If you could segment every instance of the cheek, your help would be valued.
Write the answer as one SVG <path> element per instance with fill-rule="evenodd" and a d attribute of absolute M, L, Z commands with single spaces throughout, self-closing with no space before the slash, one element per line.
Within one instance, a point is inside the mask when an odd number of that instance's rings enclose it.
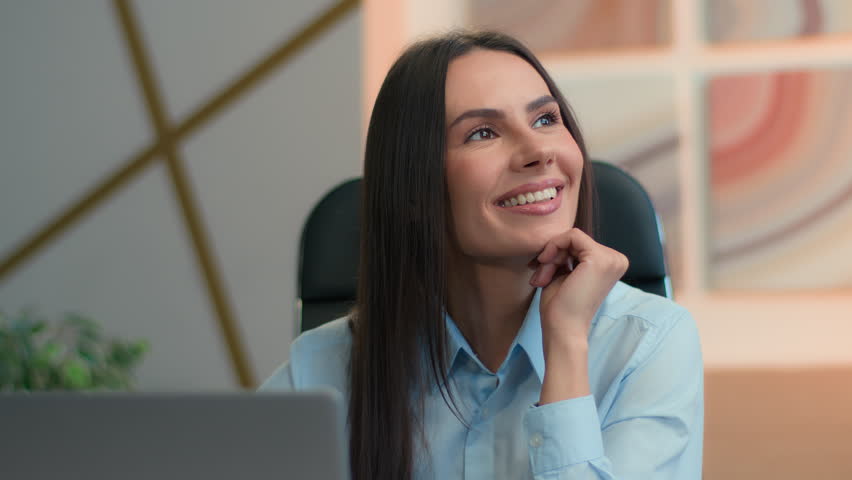
<path fill-rule="evenodd" d="M 466 230 L 470 230 L 470 226 L 478 223 L 483 215 L 484 206 L 488 197 L 487 191 L 482 183 L 477 183 L 475 177 L 467 177 L 466 181 L 456 177 L 455 181 L 448 181 L 448 190 L 452 219 L 457 231 Z"/>
<path fill-rule="evenodd" d="M 489 157 L 480 155 L 460 155 L 455 157 L 451 156 L 448 157 L 446 170 L 448 191 L 453 212 L 468 212 L 481 210 L 482 206 L 487 202 L 496 180 L 497 173 L 493 169 Z"/>
<path fill-rule="evenodd" d="M 490 229 L 488 206 L 488 201 L 493 192 L 496 173 L 490 169 L 488 159 L 478 158 L 472 156 L 448 157 L 446 170 L 451 219 L 455 240 L 463 252 L 468 253 L 479 250 L 484 239 L 482 232 Z"/>
<path fill-rule="evenodd" d="M 466 203 L 466 192 L 465 186 L 469 181 L 468 169 L 464 165 L 457 161 L 451 161 L 454 159 L 448 159 L 448 166 L 446 170 L 446 180 L 451 210 L 455 216 L 460 213 Z"/>
<path fill-rule="evenodd" d="M 582 153 L 577 145 L 569 135 L 565 144 L 561 150 L 560 163 L 564 172 L 568 174 L 573 185 L 579 185 L 583 169 L 583 158 Z"/>

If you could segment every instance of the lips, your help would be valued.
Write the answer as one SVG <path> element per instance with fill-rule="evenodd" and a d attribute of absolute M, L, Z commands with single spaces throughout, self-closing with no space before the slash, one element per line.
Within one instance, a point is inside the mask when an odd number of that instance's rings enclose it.
<path fill-rule="evenodd" d="M 524 204 L 506 204 L 504 200 L 501 205 L 496 206 L 500 210 L 512 214 L 527 216 L 544 216 L 552 214 L 560 209 L 562 202 L 562 192 L 564 188 L 551 187 L 551 191 L 556 190 L 556 196 Z"/>
<path fill-rule="evenodd" d="M 556 188 L 558 192 L 564 188 L 564 181 L 553 179 L 549 179 L 540 182 L 530 183 L 526 183 L 503 194 L 494 201 L 494 204 L 499 206 L 503 201 L 508 200 L 521 194 L 536 192 L 549 188 Z"/>

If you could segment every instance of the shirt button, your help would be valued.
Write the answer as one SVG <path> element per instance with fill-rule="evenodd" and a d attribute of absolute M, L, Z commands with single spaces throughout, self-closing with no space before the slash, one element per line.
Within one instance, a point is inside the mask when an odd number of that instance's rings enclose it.
<path fill-rule="evenodd" d="M 537 448 L 540 447 L 543 443 L 543 438 L 541 434 L 537 433 L 536 433 L 531 436 L 529 443 L 531 447 Z"/>
<path fill-rule="evenodd" d="M 487 408 L 483 408 L 481 411 L 481 416 L 483 417 L 487 417 L 489 414 L 489 409 Z"/>

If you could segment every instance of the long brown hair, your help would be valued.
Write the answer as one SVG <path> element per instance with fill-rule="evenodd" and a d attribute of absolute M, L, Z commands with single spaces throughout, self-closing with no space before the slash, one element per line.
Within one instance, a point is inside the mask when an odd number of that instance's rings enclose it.
<path fill-rule="evenodd" d="M 436 384 L 451 410 L 461 418 L 451 392 L 447 387 L 447 334 L 445 330 L 445 309 L 447 297 L 448 217 L 449 206 L 444 163 L 446 149 L 445 82 L 449 62 L 474 49 L 505 51 L 523 58 L 538 71 L 559 105 L 564 122 L 580 148 L 584 158 L 576 225 L 591 235 L 594 196 L 592 173 L 583 139 L 568 104 L 538 60 L 521 42 L 500 33 L 458 31 L 411 45 L 394 64 L 382 84 L 372 112 L 367 137 L 362 190 L 360 264 L 356 306 L 350 318 L 353 340 L 349 369 L 350 392 L 349 397 L 350 459 L 353 480 L 407 480 L 413 477 L 415 435 L 423 434 L 422 413 L 425 390 Z"/>

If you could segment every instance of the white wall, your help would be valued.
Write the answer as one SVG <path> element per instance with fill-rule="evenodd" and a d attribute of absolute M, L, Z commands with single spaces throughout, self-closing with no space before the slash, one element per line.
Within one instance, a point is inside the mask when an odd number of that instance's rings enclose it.
<path fill-rule="evenodd" d="M 257 379 L 262 381 L 287 355 L 292 337 L 297 248 L 302 223 L 319 197 L 339 181 L 360 174 L 361 15 L 356 10 L 285 66 L 179 146 Z M 0 193 L 0 258 L 4 258 L 38 229 L 154 138 L 112 5 L 108 0 L 38 1 L 0 3 Z M 10 313 L 31 305 L 52 316 L 72 309 L 95 317 L 111 335 L 148 338 L 153 347 L 139 371 L 139 387 L 148 390 L 226 390 L 238 388 L 165 167 L 156 164 L 32 259 L 0 281 L 0 309 Z M 133 1 L 172 120 L 176 122 L 335 2 L 329 1 L 227 0 Z"/>

